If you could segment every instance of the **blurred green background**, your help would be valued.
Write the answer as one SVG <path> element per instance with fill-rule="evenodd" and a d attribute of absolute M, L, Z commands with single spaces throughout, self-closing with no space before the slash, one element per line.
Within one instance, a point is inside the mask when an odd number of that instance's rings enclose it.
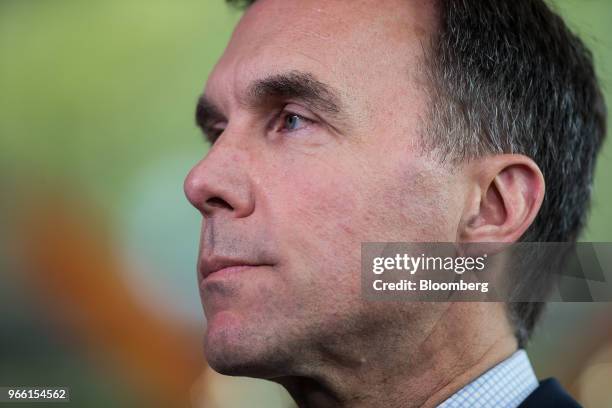
<path fill-rule="evenodd" d="M 188 171 L 208 150 L 193 121 L 195 103 L 240 14 L 219 0 L 109 0 L 94 2 L 70 0 L 0 0 L 0 271 L 0 385 L 46 385 L 71 386 L 73 406 L 102 407 L 161 406 L 244 407 L 290 407 L 282 391 L 264 382 L 219 377 L 204 366 L 199 343 L 204 324 L 194 275 L 200 218 L 183 197 L 182 182 Z M 612 309 L 609 303 L 591 304 L 552 304 L 528 351 L 540 377 L 555 375 L 587 406 L 612 406 L 612 392 L 607 384 L 612 375 Z M 612 3 L 608 0 L 558 0 L 553 4 L 591 47 L 607 99 L 612 105 Z M 591 217 L 583 241 L 612 241 L 612 146 L 608 139 L 599 160 Z"/>

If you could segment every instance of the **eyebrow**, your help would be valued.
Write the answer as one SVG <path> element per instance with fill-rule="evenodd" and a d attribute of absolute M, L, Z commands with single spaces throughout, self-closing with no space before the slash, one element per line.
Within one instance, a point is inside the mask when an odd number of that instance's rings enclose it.
<path fill-rule="evenodd" d="M 321 113 L 339 121 L 343 118 L 343 111 L 339 93 L 332 87 L 320 81 L 312 73 L 297 71 L 291 71 L 286 73 L 276 74 L 257 80 L 248 87 L 243 101 L 247 107 L 255 109 L 286 101 L 299 101 L 312 110 Z M 220 109 L 203 94 L 199 99 L 196 110 L 196 122 L 205 134 L 209 137 L 215 123 L 226 120 Z"/>
<path fill-rule="evenodd" d="M 341 111 L 340 97 L 337 92 L 330 86 L 316 79 L 313 74 L 299 71 L 293 71 L 286 73 L 273 75 L 257 81 L 250 86 L 247 95 L 247 104 L 254 106 L 264 104 L 268 101 L 278 99 L 293 99 L 300 100 L 314 110 L 333 115 L 338 115 Z"/>

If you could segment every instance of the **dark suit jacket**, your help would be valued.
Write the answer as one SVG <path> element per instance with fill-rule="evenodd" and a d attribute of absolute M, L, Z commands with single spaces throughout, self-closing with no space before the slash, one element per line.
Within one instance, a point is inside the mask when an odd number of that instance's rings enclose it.
<path fill-rule="evenodd" d="M 528 396 L 521 404 L 518 408 L 579 408 L 581 407 L 561 386 L 557 380 L 553 378 L 549 378 L 540 382 L 539 387 Z"/>

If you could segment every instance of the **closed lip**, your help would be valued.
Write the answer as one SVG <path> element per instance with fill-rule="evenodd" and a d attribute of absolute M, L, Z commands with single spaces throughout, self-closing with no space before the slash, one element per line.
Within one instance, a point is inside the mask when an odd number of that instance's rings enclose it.
<path fill-rule="evenodd" d="M 250 266 L 258 266 L 262 265 L 244 260 L 220 257 L 217 257 L 213 256 L 213 257 L 202 259 L 199 270 L 200 270 L 201 278 L 203 280 L 209 276 L 223 269 L 231 267 Z"/>

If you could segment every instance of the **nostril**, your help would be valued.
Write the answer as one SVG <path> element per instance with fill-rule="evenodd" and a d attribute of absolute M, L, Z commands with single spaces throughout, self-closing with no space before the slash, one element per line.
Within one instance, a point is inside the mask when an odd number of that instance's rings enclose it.
<path fill-rule="evenodd" d="M 233 210 L 233 207 L 228 203 L 224 200 L 218 197 L 213 197 L 206 200 L 206 204 L 211 207 L 218 208 L 223 208 L 231 210 Z"/>

